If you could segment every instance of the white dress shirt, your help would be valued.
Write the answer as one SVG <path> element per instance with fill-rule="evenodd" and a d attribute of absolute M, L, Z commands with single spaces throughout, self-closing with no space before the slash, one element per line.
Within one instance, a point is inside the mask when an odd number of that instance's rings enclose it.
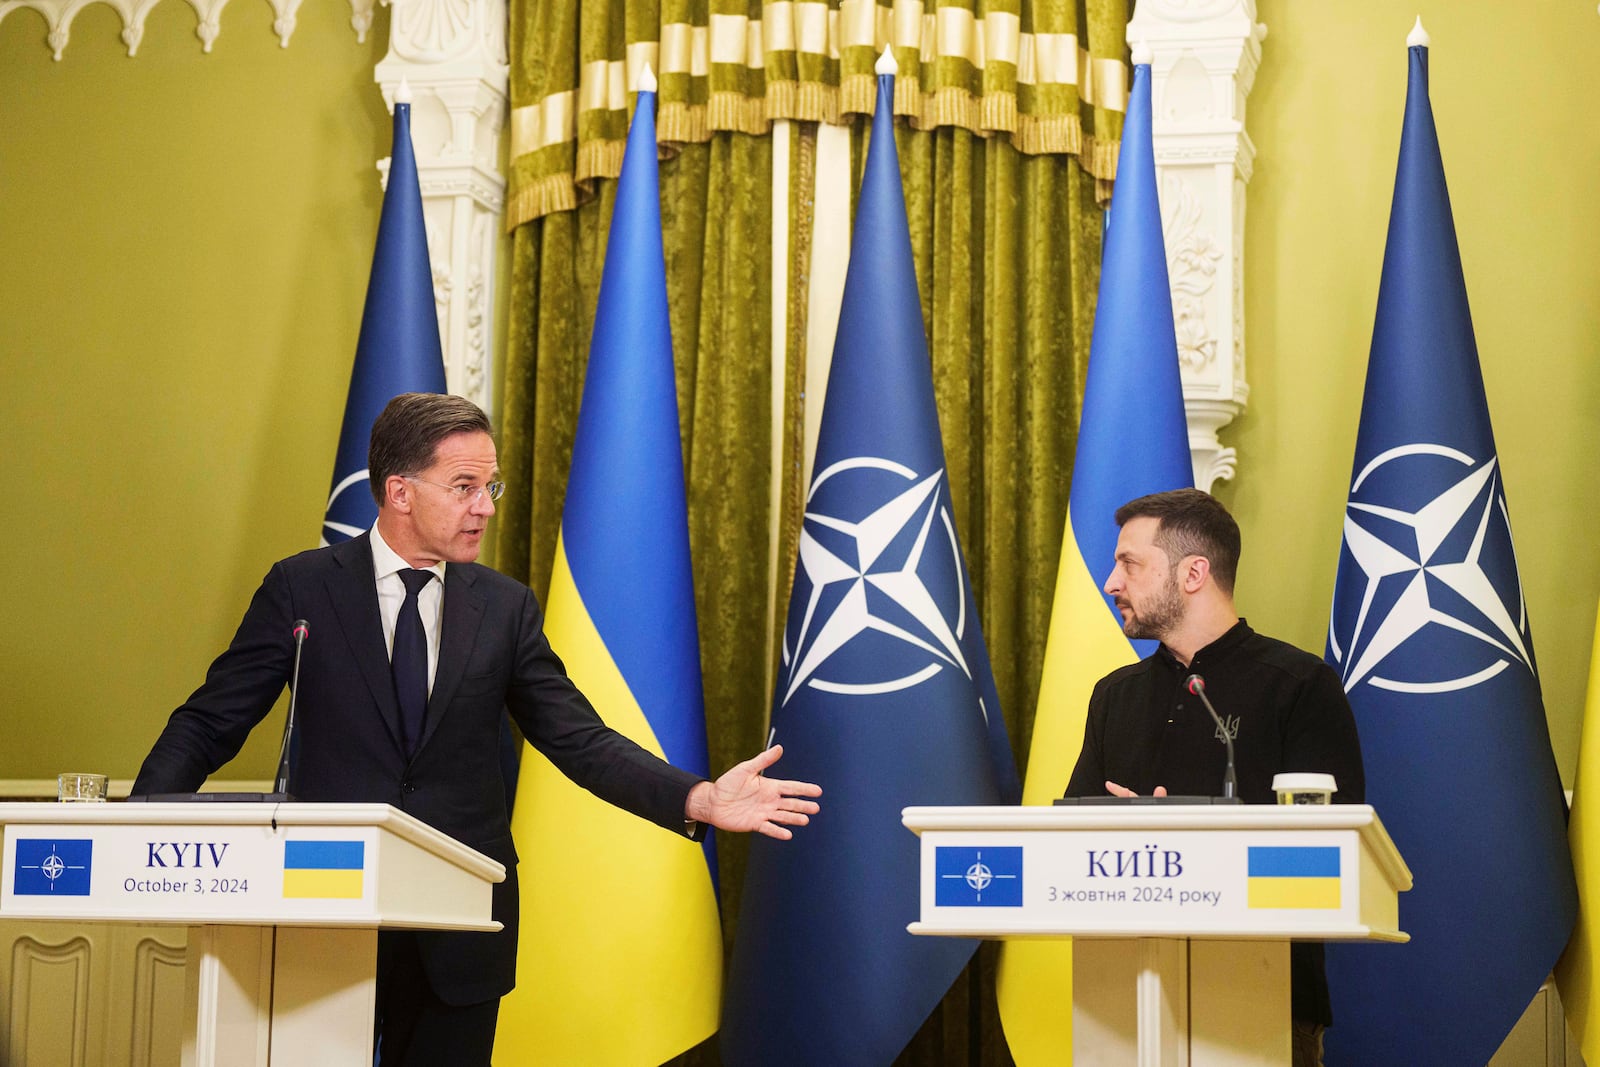
<path fill-rule="evenodd" d="M 385 542 L 376 523 L 371 529 L 370 541 L 379 606 L 386 647 L 391 657 L 397 617 L 406 595 L 405 585 L 398 572 L 412 567 Z M 423 568 L 437 575 L 437 580 L 428 582 L 418 596 L 418 606 L 428 645 L 428 688 L 431 695 L 439 654 L 445 562 L 441 562 L 430 568 Z"/>

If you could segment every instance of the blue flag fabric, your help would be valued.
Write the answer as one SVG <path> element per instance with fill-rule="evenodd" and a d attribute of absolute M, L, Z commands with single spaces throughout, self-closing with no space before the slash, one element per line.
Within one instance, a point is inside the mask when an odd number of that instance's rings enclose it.
<path fill-rule="evenodd" d="M 821 783 L 826 797 L 823 813 L 789 842 L 753 839 L 723 1016 L 721 1054 L 730 1067 L 883 1064 L 893 1060 L 942 997 L 976 948 L 975 941 L 913 937 L 905 927 L 918 917 L 918 841 L 899 821 L 903 806 L 1015 803 L 1017 777 L 953 517 L 892 125 L 893 77 L 882 74 L 805 515 L 772 714 L 773 739 L 784 746 L 784 776 Z"/>
<path fill-rule="evenodd" d="M 1110 575 L 1120 530 L 1114 518 L 1116 509 L 1138 496 L 1188 487 L 1194 484 L 1153 153 L 1150 65 L 1137 63 L 1123 133 L 1113 201 L 1108 211 L 1100 283 L 1069 501 L 1069 536 L 1099 585 Z M 1154 640 L 1129 640 L 1135 659 L 1152 654 L 1159 643 Z M 1118 631 L 1122 630 L 1122 615 L 1103 588 L 1098 593 Z"/>
<path fill-rule="evenodd" d="M 1335 1024 L 1326 1037 L 1330 1064 L 1480 1064 L 1488 1061 L 1552 969 L 1575 921 L 1576 891 L 1564 824 L 1564 801 L 1551 747 L 1443 170 L 1427 87 L 1427 48 L 1413 45 L 1397 176 L 1329 633 L 1327 660 L 1341 675 L 1356 715 L 1366 767 L 1367 794 L 1414 874 L 1415 888 L 1400 898 L 1400 924 L 1413 938 L 1408 945 L 1330 945 L 1327 954 Z"/>
<path fill-rule="evenodd" d="M 93 841 L 88 839 L 35 839 L 21 838 L 16 841 L 13 888 L 13 895 L 91 896 Z"/>
<path fill-rule="evenodd" d="M 323 527 L 322 544 L 344 541 L 372 527 L 378 512 L 368 484 L 367 455 L 371 425 L 392 397 L 405 392 L 446 392 L 446 382 L 417 169 L 410 137 L 410 104 L 395 103 L 391 161 L 356 354 Z"/>

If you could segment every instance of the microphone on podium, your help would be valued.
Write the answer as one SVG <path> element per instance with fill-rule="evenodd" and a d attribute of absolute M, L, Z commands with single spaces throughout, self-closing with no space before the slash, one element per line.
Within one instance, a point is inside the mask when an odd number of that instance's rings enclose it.
<path fill-rule="evenodd" d="M 1199 698 L 1217 726 L 1226 748 L 1226 766 L 1223 787 L 1223 799 L 1237 801 L 1237 782 L 1234 745 L 1231 733 L 1207 697 L 1203 677 L 1198 674 L 1191 674 L 1186 682 L 1186 687 L 1189 692 Z"/>
<path fill-rule="evenodd" d="M 294 656 L 290 684 L 290 695 L 281 747 L 274 792 L 286 800 L 294 799 L 288 792 L 292 745 L 298 689 L 298 681 L 303 645 L 309 634 L 307 620 L 298 619 L 293 622 Z"/>
<path fill-rule="evenodd" d="M 299 673 L 303 646 L 309 632 L 306 619 L 296 619 L 292 624 L 291 632 L 294 643 L 294 652 L 290 682 L 290 695 L 275 782 L 275 792 L 267 793 L 203 792 L 154 794 L 130 796 L 129 802 L 212 802 L 280 803 L 296 799 L 288 791 Z"/>

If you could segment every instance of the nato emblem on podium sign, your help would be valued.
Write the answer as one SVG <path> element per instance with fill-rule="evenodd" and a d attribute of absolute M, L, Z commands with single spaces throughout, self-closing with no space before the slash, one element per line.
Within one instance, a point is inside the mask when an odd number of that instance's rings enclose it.
<path fill-rule="evenodd" d="M 1023 903 L 1022 874 L 1023 848 L 1019 846 L 960 847 L 942 846 L 936 848 L 935 863 L 936 878 L 935 907 L 961 906 L 1020 907 Z"/>
<path fill-rule="evenodd" d="M 16 844 L 13 890 L 14 895 L 89 896 L 91 891 L 92 841 L 84 839 L 19 839 Z"/>

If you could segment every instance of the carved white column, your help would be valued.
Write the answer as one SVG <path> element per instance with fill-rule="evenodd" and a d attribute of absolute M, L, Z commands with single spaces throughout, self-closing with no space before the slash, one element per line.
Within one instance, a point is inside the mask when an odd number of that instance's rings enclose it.
<path fill-rule="evenodd" d="M 375 77 L 390 108 L 402 78 L 412 91 L 412 129 L 449 390 L 490 409 L 492 401 L 493 298 L 495 255 L 502 226 L 506 179 L 499 169 L 500 139 L 508 109 L 507 0 L 391 0 L 390 51 L 376 67 Z M 388 160 L 379 163 L 386 175 Z"/>
<path fill-rule="evenodd" d="M 1235 449 L 1222 445 L 1217 432 L 1243 411 L 1248 397 L 1243 332 L 1243 235 L 1246 185 L 1251 176 L 1255 148 L 1244 128 L 1246 102 L 1259 63 L 1266 27 L 1256 22 L 1256 0 L 1140 0 L 1126 34 L 1129 43 L 1146 42 L 1152 50 L 1153 141 L 1196 486 L 1209 490 L 1217 479 L 1231 479 L 1235 472 Z"/>

